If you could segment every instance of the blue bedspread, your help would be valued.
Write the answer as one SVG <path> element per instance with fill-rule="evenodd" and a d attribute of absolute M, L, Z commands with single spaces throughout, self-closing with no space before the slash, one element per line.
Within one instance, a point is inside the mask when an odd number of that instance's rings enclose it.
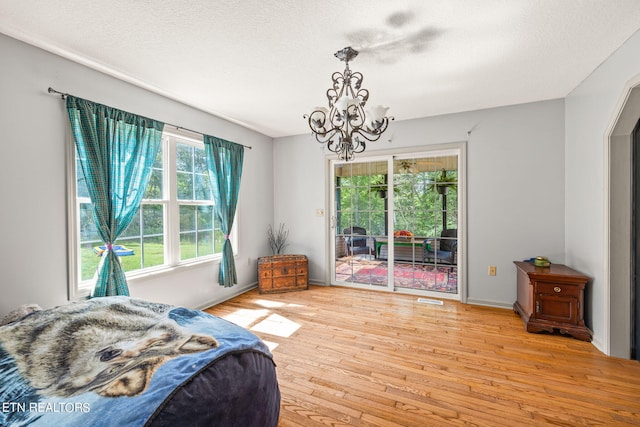
<path fill-rule="evenodd" d="M 107 297 L 72 303 L 51 309 L 36 312 L 16 322 L 0 327 L 0 426 L 143 426 L 172 395 L 202 371 L 230 353 L 257 352 L 271 359 L 271 353 L 258 337 L 245 329 L 207 313 L 123 297 Z M 194 396 L 194 406 L 198 399 Z"/>

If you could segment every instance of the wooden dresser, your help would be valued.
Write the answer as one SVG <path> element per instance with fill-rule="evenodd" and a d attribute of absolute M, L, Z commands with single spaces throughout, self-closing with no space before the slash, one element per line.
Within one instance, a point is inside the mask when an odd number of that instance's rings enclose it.
<path fill-rule="evenodd" d="M 548 267 L 537 267 L 533 263 L 514 261 L 517 271 L 517 300 L 513 306 L 514 311 L 520 315 L 528 332 L 552 332 L 556 331 L 584 341 L 591 341 L 592 333 L 585 325 L 583 317 L 584 313 L 584 289 L 589 280 L 588 277 L 564 265 L 558 264 L 552 264 Z"/>
<path fill-rule="evenodd" d="M 270 293 L 303 290 L 308 289 L 308 258 L 304 255 L 272 255 L 258 258 L 258 287 L 260 293 Z"/>

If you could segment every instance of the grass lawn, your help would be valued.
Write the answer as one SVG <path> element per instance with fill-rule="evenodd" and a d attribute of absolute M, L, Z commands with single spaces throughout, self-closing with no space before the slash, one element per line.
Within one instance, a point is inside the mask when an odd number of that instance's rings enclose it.
<path fill-rule="evenodd" d="M 126 241 L 122 243 L 116 243 L 134 251 L 134 255 L 128 256 L 121 256 L 120 260 L 125 272 L 135 270 L 143 267 L 147 268 L 164 264 L 164 247 L 162 242 L 145 242 L 144 247 L 144 266 L 142 266 L 141 255 L 142 253 L 139 241 Z M 210 241 L 202 240 L 198 248 L 196 248 L 196 243 L 185 238 L 180 245 L 180 256 L 181 260 L 186 260 L 202 256 L 214 254 L 214 248 L 211 247 Z M 101 245 L 95 244 L 94 246 L 81 246 L 82 280 L 89 280 L 93 278 L 101 257 L 95 253 L 93 247 Z M 219 252 L 222 250 L 222 242 L 215 241 L 215 250 Z"/>
<path fill-rule="evenodd" d="M 98 265 L 100 261 L 101 257 L 94 252 L 93 247 L 81 247 L 82 280 L 89 280 L 94 277 Z M 162 243 L 145 243 L 144 263 L 146 267 L 150 267 L 164 264 L 164 248 Z M 124 271 L 130 271 L 142 268 L 141 261 L 141 245 L 137 242 L 130 242 L 125 245 L 128 249 L 132 249 L 135 255 L 127 256 L 121 256 L 120 260 L 123 267 Z M 195 253 L 195 249 L 192 251 Z"/>

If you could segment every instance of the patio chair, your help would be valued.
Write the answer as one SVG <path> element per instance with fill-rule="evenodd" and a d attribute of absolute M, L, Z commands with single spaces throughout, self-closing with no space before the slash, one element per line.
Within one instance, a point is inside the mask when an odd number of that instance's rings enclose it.
<path fill-rule="evenodd" d="M 440 264 L 457 265 L 457 229 L 448 229 L 441 232 L 440 238 L 435 238 L 425 239 L 423 242 L 423 262 L 426 263 L 428 261 Z"/>
<path fill-rule="evenodd" d="M 344 229 L 343 232 L 347 249 L 347 255 L 353 255 L 362 254 L 373 255 L 375 250 L 375 238 L 366 236 L 366 229 L 357 226 L 353 226 Z M 372 242 L 372 246 L 367 245 L 369 238 Z"/>

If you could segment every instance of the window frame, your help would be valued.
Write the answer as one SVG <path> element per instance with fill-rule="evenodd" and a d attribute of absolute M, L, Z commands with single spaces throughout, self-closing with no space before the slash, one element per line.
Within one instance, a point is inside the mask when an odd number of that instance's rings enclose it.
<path fill-rule="evenodd" d="M 215 253 L 185 260 L 180 260 L 180 218 L 179 214 L 180 204 L 186 204 L 177 199 L 177 162 L 176 148 L 177 142 L 204 149 L 203 135 L 165 124 L 162 137 L 163 165 L 163 175 L 162 179 L 163 193 L 161 199 L 143 199 L 142 204 L 154 204 L 163 205 L 164 264 L 125 272 L 129 285 L 138 278 L 166 274 L 178 268 L 188 268 L 205 263 L 221 262 L 222 253 Z M 84 198 L 77 198 L 76 154 L 75 142 L 70 127 L 67 125 L 67 193 L 68 265 L 69 280 L 68 287 L 68 300 L 84 299 L 90 295 L 95 285 L 95 279 L 82 280 L 80 255 L 80 232 L 79 201 Z M 237 224 L 237 211 L 230 237 L 234 250 L 234 258 L 238 253 Z M 208 201 L 188 201 L 188 205 L 210 205 Z M 215 212 L 214 214 L 214 251 L 215 249 Z"/>

